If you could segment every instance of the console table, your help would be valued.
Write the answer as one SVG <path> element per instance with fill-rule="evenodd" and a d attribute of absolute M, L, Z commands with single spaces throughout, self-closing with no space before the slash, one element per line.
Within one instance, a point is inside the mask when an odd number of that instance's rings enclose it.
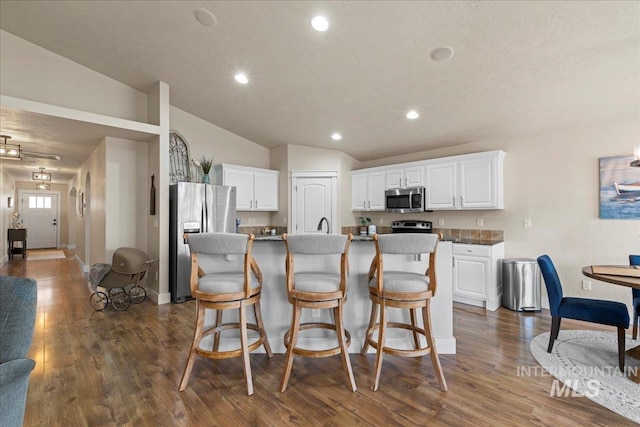
<path fill-rule="evenodd" d="M 10 228 L 7 230 L 8 248 L 8 256 L 10 260 L 13 256 L 13 254 L 21 253 L 23 258 L 25 258 L 27 249 L 27 229 L 23 228 L 13 229 L 15 228 Z M 14 242 L 21 242 L 23 246 L 19 247 L 14 247 Z"/>

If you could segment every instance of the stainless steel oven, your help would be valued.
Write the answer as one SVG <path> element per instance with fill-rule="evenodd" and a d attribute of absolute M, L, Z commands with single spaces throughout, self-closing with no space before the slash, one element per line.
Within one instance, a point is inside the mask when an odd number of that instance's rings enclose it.
<path fill-rule="evenodd" d="M 409 213 L 424 212 L 425 195 L 425 187 L 410 187 L 406 188 L 389 189 L 385 191 L 385 209 L 387 212 L 402 213 Z"/>

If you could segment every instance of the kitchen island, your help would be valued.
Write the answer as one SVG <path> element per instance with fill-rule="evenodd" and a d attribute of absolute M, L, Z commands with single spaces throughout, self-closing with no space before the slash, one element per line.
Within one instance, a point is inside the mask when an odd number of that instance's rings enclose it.
<path fill-rule="evenodd" d="M 290 327 L 292 307 L 287 298 L 285 275 L 285 266 L 286 248 L 281 236 L 262 236 L 257 238 L 253 246 L 253 255 L 263 273 L 263 282 L 261 302 L 263 318 L 272 350 L 276 353 L 285 353 L 283 336 Z M 350 331 L 352 339 L 349 353 L 360 353 L 370 315 L 371 305 L 368 290 L 368 273 L 371 262 L 375 254 L 375 245 L 370 237 L 355 236 L 349 248 L 349 271 L 347 301 L 345 305 L 344 318 L 345 328 Z M 431 303 L 432 330 L 436 339 L 437 351 L 441 354 L 454 354 L 456 350 L 456 341 L 453 334 L 452 293 L 452 242 L 439 242 L 436 252 L 436 264 L 437 292 Z M 301 332 L 298 346 L 311 349 L 328 348 L 336 345 L 335 332 L 325 330 L 311 330 Z M 391 329 L 387 335 L 388 345 L 410 348 L 412 341 L 411 335 L 408 331 Z M 303 310 L 302 322 L 324 322 L 333 323 L 330 310 Z M 403 257 L 401 266 L 408 271 L 424 273 L 428 263 L 428 257 L 423 255 L 421 260 L 414 260 L 414 256 Z M 409 322 L 409 310 L 388 309 L 389 321 L 398 321 Z M 207 314 L 206 323 L 211 325 L 215 317 L 213 312 Z M 225 313 L 224 323 L 232 321 L 232 313 Z M 229 342 L 228 346 L 237 346 L 237 342 Z M 220 346 L 226 347 L 224 336 Z M 264 352 L 263 346 L 255 351 Z M 254 319 L 251 312 L 248 319 Z M 369 352 L 376 351 L 370 347 Z M 249 331 L 250 337 L 255 336 Z"/>

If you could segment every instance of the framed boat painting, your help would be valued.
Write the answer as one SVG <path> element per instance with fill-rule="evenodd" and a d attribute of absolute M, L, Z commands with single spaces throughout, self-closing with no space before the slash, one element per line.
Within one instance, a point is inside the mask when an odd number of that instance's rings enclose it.
<path fill-rule="evenodd" d="M 605 157 L 599 159 L 600 180 L 600 219 L 640 219 L 640 167 L 631 167 L 630 163 L 635 159 L 631 156 L 617 156 L 613 157 Z"/>

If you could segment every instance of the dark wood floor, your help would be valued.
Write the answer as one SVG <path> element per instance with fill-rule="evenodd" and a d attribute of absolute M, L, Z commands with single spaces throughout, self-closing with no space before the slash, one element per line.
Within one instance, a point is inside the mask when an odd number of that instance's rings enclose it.
<path fill-rule="evenodd" d="M 410 425 L 633 425 L 629 421 L 583 397 L 549 397 L 552 378 L 547 376 L 522 377 L 517 375 L 517 366 L 538 366 L 528 348 L 529 340 L 550 328 L 549 311 L 536 314 L 518 314 L 502 308 L 493 313 L 461 304 L 454 306 L 454 334 L 457 339 L 457 355 L 440 355 L 449 390 L 440 392 L 429 358 L 407 359 L 386 356 L 383 368 L 380 390 L 374 393 L 369 389 L 374 357 L 352 354 L 351 358 L 358 388 L 354 394 L 347 388 L 339 356 L 320 359 L 296 358 L 288 391 L 282 395 L 278 390 L 284 359 L 281 353 L 269 360 L 263 353 L 251 355 L 255 394 L 247 397 L 240 358 L 214 362 L 197 359 L 188 388 L 180 394 L 178 386 L 192 335 L 196 307 L 193 302 L 157 306 L 148 300 L 123 312 L 94 312 L 88 301 L 90 290 L 69 250 L 66 260 L 26 261 L 17 256 L 0 269 L 0 274 L 35 278 L 38 282 L 38 310 L 35 335 L 30 355 L 37 363 L 30 380 L 25 420 L 27 426 L 102 426 L 113 425 L 160 426 L 257 425 L 261 426 Z M 566 321 L 563 328 L 594 329 L 595 325 Z M 353 350 L 358 350 L 361 343 L 353 343 Z"/>

